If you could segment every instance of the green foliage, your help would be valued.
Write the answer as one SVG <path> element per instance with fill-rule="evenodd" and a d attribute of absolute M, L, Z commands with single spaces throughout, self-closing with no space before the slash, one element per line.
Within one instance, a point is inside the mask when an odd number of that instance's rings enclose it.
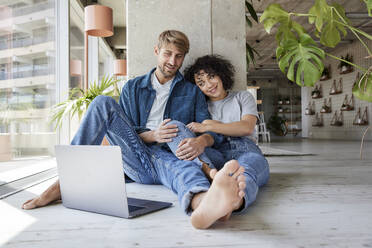
<path fill-rule="evenodd" d="M 62 125 L 62 120 L 66 117 L 71 117 L 77 114 L 80 120 L 83 115 L 88 108 L 90 104 L 97 96 L 102 95 L 110 96 L 117 99 L 120 94 L 117 84 L 118 80 L 113 77 L 106 76 L 102 78 L 100 84 L 95 81 L 89 87 L 88 91 L 84 92 L 81 88 L 73 88 L 70 92 L 69 99 L 63 102 L 57 104 L 52 107 L 52 113 L 51 122 L 55 122 L 55 130 Z M 80 97 L 76 98 L 77 95 L 81 95 Z"/>
<path fill-rule="evenodd" d="M 259 53 L 252 47 L 247 43 L 246 44 L 246 58 L 247 68 L 252 62 L 255 66 L 255 55 L 259 56 Z M 246 8 L 250 14 L 251 18 L 257 23 L 258 23 L 258 17 L 251 0 L 251 2 L 250 4 L 248 0 L 245 0 L 245 4 Z M 246 16 L 246 22 L 250 28 L 251 26 L 252 28 L 252 21 L 249 19 L 247 15 Z"/>
<path fill-rule="evenodd" d="M 372 41 L 372 36 L 358 29 L 351 26 L 349 21 L 342 6 L 336 3 L 328 5 L 326 0 L 315 0 L 315 4 L 310 8 L 308 13 L 289 13 L 283 9 L 280 5 L 275 3 L 268 5 L 260 19 L 264 26 L 265 30 L 269 33 L 276 24 L 279 24 L 278 29 L 275 37 L 278 45 L 276 53 L 280 69 L 286 74 L 287 78 L 301 86 L 313 86 L 316 81 L 318 81 L 324 68 L 322 60 L 326 57 L 324 50 L 320 49 L 303 27 L 298 23 L 291 19 L 292 16 L 307 16 L 310 24 L 314 24 L 315 28 L 314 35 L 320 38 L 320 43 L 328 47 L 335 47 L 347 33 L 347 29 L 351 31 L 366 49 L 369 56 L 372 55 L 371 50 L 359 36 L 361 35 Z M 366 69 L 354 64 L 346 58 L 339 58 L 327 53 L 327 55 L 342 62 L 356 67 L 367 75 L 362 83 L 359 84 L 360 87 L 354 88 L 355 96 L 363 100 L 371 101 L 371 88 L 370 71 L 368 74 Z M 364 0 L 370 16 L 372 11 L 372 0 Z"/>
<path fill-rule="evenodd" d="M 324 59 L 324 51 L 321 49 L 316 47 L 316 44 L 310 36 L 306 33 L 302 33 L 299 40 L 295 39 L 289 39 L 283 40 L 278 48 L 277 47 L 276 55 L 279 61 L 279 67 L 284 74 L 288 66 L 287 74 L 287 78 L 301 86 L 313 86 L 315 82 L 319 80 L 324 67 L 321 59 Z"/>
<path fill-rule="evenodd" d="M 259 55 L 259 53 L 247 43 L 246 44 L 246 62 L 248 67 L 250 63 L 253 63 L 255 66 L 255 53 L 258 57 Z"/>
<path fill-rule="evenodd" d="M 372 0 L 364 0 L 365 3 L 368 11 L 369 16 L 372 17 Z"/>
<path fill-rule="evenodd" d="M 309 11 L 309 24 L 315 24 L 318 36 L 320 35 L 320 43 L 328 47 L 334 47 L 341 41 L 341 37 L 340 32 L 346 37 L 347 32 L 344 24 L 350 23 L 345 14 L 343 7 L 336 3 L 331 4 L 333 5 L 328 5 L 325 0 L 316 0 L 315 4 Z"/>
<path fill-rule="evenodd" d="M 354 86 L 352 90 L 353 94 L 358 98 L 365 101 L 372 102 L 372 66 L 367 72 L 363 74 L 360 80 Z"/>
<path fill-rule="evenodd" d="M 246 9 L 249 11 L 250 15 L 255 22 L 256 20 L 256 23 L 258 23 L 258 19 L 257 14 L 252 4 L 253 3 L 249 3 L 248 0 L 246 0 L 245 3 Z M 250 28 L 251 26 L 252 28 L 252 22 L 248 17 L 246 14 L 246 22 Z"/>

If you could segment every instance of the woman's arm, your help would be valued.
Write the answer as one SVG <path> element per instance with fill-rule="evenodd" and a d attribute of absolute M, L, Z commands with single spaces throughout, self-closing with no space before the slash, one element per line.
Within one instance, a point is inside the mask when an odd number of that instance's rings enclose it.
<path fill-rule="evenodd" d="M 209 131 L 221 134 L 228 136 L 247 136 L 252 134 L 256 125 L 257 117 L 253 115 L 248 114 L 244 115 L 240 121 L 228 123 L 223 123 L 218 121 L 212 120 L 206 120 L 201 123 L 194 122 L 187 125 L 193 132 L 202 133 Z"/>

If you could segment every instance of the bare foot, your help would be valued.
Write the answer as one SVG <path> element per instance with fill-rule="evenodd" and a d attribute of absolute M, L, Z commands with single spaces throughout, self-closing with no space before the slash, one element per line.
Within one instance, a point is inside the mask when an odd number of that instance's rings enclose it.
<path fill-rule="evenodd" d="M 58 179 L 57 181 L 46 190 L 39 196 L 35 198 L 29 200 L 25 202 L 22 206 L 23 209 L 28 210 L 36 208 L 45 206 L 57 200 L 61 199 L 60 187 Z"/>
<path fill-rule="evenodd" d="M 244 175 L 240 175 L 244 172 L 244 167 L 239 166 L 239 163 L 235 160 L 231 160 L 224 165 L 224 166 L 220 171 L 212 170 L 210 174 L 213 181 L 211 186 L 204 196 L 199 205 L 191 215 L 191 221 L 194 228 L 203 229 L 210 227 L 214 222 L 223 217 L 229 218 L 231 212 L 239 207 L 242 202 L 242 198 L 244 197 L 245 181 Z"/>

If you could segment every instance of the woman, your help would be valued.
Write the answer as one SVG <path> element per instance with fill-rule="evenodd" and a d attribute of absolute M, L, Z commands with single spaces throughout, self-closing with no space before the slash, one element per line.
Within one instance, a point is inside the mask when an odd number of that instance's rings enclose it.
<path fill-rule="evenodd" d="M 213 120 L 206 120 L 201 123 L 192 122 L 186 126 L 195 133 L 203 133 L 209 131 L 225 135 L 225 140 L 222 144 L 215 148 L 221 152 L 226 160 L 230 160 L 234 159 L 238 160 L 239 164 L 245 168 L 246 184 L 244 203 L 238 212 L 244 212 L 250 204 L 254 202 L 259 187 L 267 183 L 269 176 L 269 166 L 260 149 L 256 144 L 256 134 L 255 127 L 258 116 L 256 102 L 253 96 L 247 91 L 241 91 L 237 92 L 229 91 L 232 87 L 234 82 L 234 68 L 229 61 L 217 55 L 207 55 L 197 59 L 195 63 L 186 69 L 184 74 L 186 79 L 191 82 L 196 84 L 205 95 L 207 99 L 209 111 Z"/>

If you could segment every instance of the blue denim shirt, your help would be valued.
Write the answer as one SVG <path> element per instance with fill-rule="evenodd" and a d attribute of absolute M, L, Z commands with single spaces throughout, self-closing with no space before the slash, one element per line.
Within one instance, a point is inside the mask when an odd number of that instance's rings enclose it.
<path fill-rule="evenodd" d="M 208 109 L 205 96 L 203 94 L 197 86 L 185 80 L 181 73 L 178 71 L 172 83 L 168 100 L 165 109 L 163 119 L 177 120 L 185 124 L 196 121 L 200 123 L 206 119 L 211 119 Z M 137 133 L 141 133 L 149 130 L 146 125 L 152 106 L 156 96 L 156 93 L 151 84 L 151 76 L 155 69 L 154 67 L 148 74 L 129 80 L 124 86 L 121 94 L 119 103 L 127 116 L 131 121 Z M 223 140 L 223 136 L 212 132 L 208 132 L 214 139 L 214 144 L 221 144 Z"/>

